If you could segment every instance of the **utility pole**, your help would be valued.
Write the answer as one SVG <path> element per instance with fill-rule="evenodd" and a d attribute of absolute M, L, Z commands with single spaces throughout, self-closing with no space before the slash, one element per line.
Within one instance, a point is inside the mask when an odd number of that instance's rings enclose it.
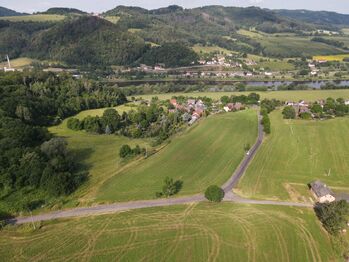
<path fill-rule="evenodd" d="M 29 210 L 31 216 L 31 220 L 34 230 L 36 230 L 36 227 L 33 219 L 32 212 L 33 211 Z"/>
<path fill-rule="evenodd" d="M 8 55 L 6 55 L 7 60 L 8 64 L 8 68 L 11 69 L 11 67 L 10 60 Z"/>

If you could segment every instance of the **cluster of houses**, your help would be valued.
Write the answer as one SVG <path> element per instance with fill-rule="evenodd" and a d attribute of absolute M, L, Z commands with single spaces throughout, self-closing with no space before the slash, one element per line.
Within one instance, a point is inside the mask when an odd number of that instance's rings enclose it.
<path fill-rule="evenodd" d="M 297 117 L 304 113 L 310 113 L 311 115 L 311 111 L 310 108 L 311 104 L 303 100 L 299 102 L 286 102 L 285 106 L 291 106 L 295 109 L 296 115 Z M 321 106 L 323 107 L 324 103 L 324 101 L 319 101 Z"/>
<path fill-rule="evenodd" d="M 187 100 L 185 104 L 181 104 L 176 100 L 178 99 L 172 99 L 171 98 L 170 103 L 174 108 L 169 110 L 171 112 L 175 112 L 179 110 L 180 111 L 185 112 L 182 117 L 183 117 L 183 121 L 188 122 L 189 126 L 193 124 L 202 117 L 207 107 L 202 100 L 190 99 Z"/>
<path fill-rule="evenodd" d="M 319 73 L 319 69 L 316 68 L 316 64 L 314 63 L 309 63 L 308 66 L 310 70 L 310 75 L 315 76 Z"/>
<path fill-rule="evenodd" d="M 311 109 L 312 103 L 307 102 L 303 100 L 299 101 L 301 102 L 291 102 L 289 101 L 284 104 L 287 106 L 292 106 L 295 110 L 297 118 L 298 117 L 302 114 L 304 113 L 308 113 L 312 115 L 313 118 L 314 116 L 311 111 Z M 319 100 L 315 102 L 320 105 L 323 109 L 327 101 L 324 100 Z M 345 105 L 349 105 L 349 100 L 345 100 L 344 103 Z"/>

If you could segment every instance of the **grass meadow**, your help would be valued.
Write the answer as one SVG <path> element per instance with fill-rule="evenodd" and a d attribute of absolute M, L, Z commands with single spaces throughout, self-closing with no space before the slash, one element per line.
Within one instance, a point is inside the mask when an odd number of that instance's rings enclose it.
<path fill-rule="evenodd" d="M 240 163 L 244 155 L 244 145 L 248 144 L 253 145 L 257 136 L 257 115 L 255 110 L 247 110 L 234 113 L 230 113 L 211 116 L 201 121 L 182 134 L 180 134 L 173 138 L 169 144 L 156 154 L 117 174 L 105 182 L 103 186 L 99 189 L 97 200 L 104 202 L 150 199 L 154 198 L 156 192 L 160 191 L 163 185 L 163 181 L 167 176 L 177 180 L 183 180 L 183 187 L 178 195 L 187 195 L 204 192 L 208 186 L 214 184 L 221 185 L 225 183 Z"/>
<path fill-rule="evenodd" d="M 308 202 L 310 195 L 306 184 L 316 179 L 319 179 L 327 184 L 335 191 L 348 191 L 349 187 L 349 118 L 339 118 L 323 121 L 283 120 L 280 109 L 271 113 L 271 126 L 272 130 L 271 135 L 266 138 L 262 146 L 255 157 L 238 186 L 237 192 L 249 197 L 267 199 L 290 200 L 301 202 Z"/>
<path fill-rule="evenodd" d="M 317 220 L 311 209 L 265 206 L 239 205 L 228 203 L 216 204 L 203 203 L 197 204 L 137 210 L 93 217 L 79 218 L 43 223 L 39 229 L 32 230 L 30 224 L 18 227 L 8 227 L 2 230 L 0 237 L 0 256 L 3 261 L 131 261 L 262 261 L 340 261 L 340 251 L 332 247 L 332 242 Z"/>
<path fill-rule="evenodd" d="M 349 99 L 349 89 L 344 89 L 340 90 L 313 90 L 281 91 L 277 91 L 255 92 L 261 95 L 261 99 L 267 98 L 268 99 L 277 99 L 283 101 L 300 101 L 298 100 L 314 101 L 320 99 L 325 99 L 329 97 L 335 98 L 335 99 L 340 97 L 344 98 Z M 181 93 L 172 93 L 160 94 L 140 95 L 136 97 L 141 97 L 144 99 L 150 99 L 156 96 L 161 100 L 171 99 L 174 96 L 182 96 L 195 97 L 204 96 L 209 97 L 215 99 L 219 99 L 223 96 L 240 95 L 247 95 L 255 91 L 249 91 L 245 92 L 203 92 Z"/>

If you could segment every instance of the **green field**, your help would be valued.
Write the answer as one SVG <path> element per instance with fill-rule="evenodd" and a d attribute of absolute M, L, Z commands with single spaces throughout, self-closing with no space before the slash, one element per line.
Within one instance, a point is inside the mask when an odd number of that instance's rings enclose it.
<path fill-rule="evenodd" d="M 0 20 L 5 20 L 13 22 L 29 22 L 29 21 L 33 22 L 37 22 L 56 21 L 60 21 L 65 19 L 67 17 L 63 15 L 39 14 L 35 14 L 37 15 L 32 15 L 16 16 L 0 17 Z"/>
<path fill-rule="evenodd" d="M 96 109 L 86 110 L 81 112 L 75 116 L 73 117 L 80 119 L 78 120 L 82 120 L 88 116 L 102 116 L 106 108 L 99 108 L 101 109 Z M 120 115 L 124 112 L 131 111 L 129 110 L 133 109 L 132 104 L 127 104 L 125 105 L 118 106 L 113 108 L 116 109 Z"/>
<path fill-rule="evenodd" d="M 277 71 L 288 71 L 293 70 L 295 69 L 294 65 L 287 62 L 287 60 L 276 60 L 271 59 L 270 61 L 260 62 L 257 61 L 258 64 L 257 65 L 258 67 L 262 67 L 266 70 Z"/>
<path fill-rule="evenodd" d="M 226 203 L 218 205 L 207 203 L 196 205 L 187 205 L 159 208 L 154 208 L 124 212 L 116 214 L 44 223 L 41 228 L 29 233 L 30 224 L 17 228 L 7 228 L 2 231 L 0 237 L 0 256 L 3 261 L 244 261 L 312 261 L 316 262 L 327 261 L 340 261 L 340 251 L 335 251 L 328 236 L 318 222 L 312 210 L 306 209 L 281 207 L 237 205 Z"/>
<path fill-rule="evenodd" d="M 164 179 L 168 176 L 176 180 L 179 179 L 183 181 L 183 188 L 178 195 L 186 195 L 203 192 L 209 185 L 214 184 L 221 185 L 225 183 L 239 164 L 244 156 L 244 145 L 247 144 L 253 145 L 257 136 L 257 113 L 253 110 L 216 115 L 203 120 L 184 133 L 179 135 L 172 139 L 171 143 L 158 153 L 145 160 L 140 161 L 138 165 L 124 171 L 105 182 L 98 194 L 97 199 L 101 201 L 122 201 L 154 198 L 156 192 L 161 191 Z"/>
<path fill-rule="evenodd" d="M 222 48 L 218 46 L 210 46 L 194 45 L 192 48 L 195 52 L 199 54 L 202 53 L 218 53 L 229 54 L 236 53 L 236 52 L 223 48 Z"/>
<path fill-rule="evenodd" d="M 322 121 L 284 120 L 279 109 L 271 114 L 271 121 L 272 131 L 271 135 L 267 137 L 259 151 L 240 182 L 237 191 L 246 196 L 256 198 L 285 200 L 290 199 L 296 201 L 309 201 L 310 194 L 307 189 L 307 183 L 317 179 L 325 182 L 332 188 L 340 191 L 344 190 L 348 190 L 349 184 L 349 135 L 349 118 L 338 118 L 330 120 Z"/>
<path fill-rule="evenodd" d="M 89 170 L 89 180 L 74 193 L 67 198 L 71 201 L 71 205 L 85 205 L 93 202 L 100 187 L 104 182 L 127 166 L 125 163 L 120 160 L 119 151 L 123 144 L 128 144 L 132 146 L 138 144 L 141 146 L 149 146 L 147 140 L 141 139 L 130 139 L 125 137 L 113 135 L 96 135 L 81 131 L 73 131 L 67 128 L 66 124 L 67 120 L 65 120 L 61 125 L 48 129 L 55 135 L 64 137 L 67 139 L 69 148 L 78 155 L 78 159 Z M 102 114 L 105 109 L 101 109 L 97 111 L 93 110 L 84 111 L 78 115 L 80 119 L 88 115 L 95 115 Z M 123 107 L 117 109 L 120 113 Z"/>
<path fill-rule="evenodd" d="M 284 101 L 300 101 L 298 100 L 314 101 L 320 99 L 325 99 L 329 97 L 336 98 L 342 97 L 343 98 L 349 99 L 349 89 L 344 89 L 340 90 L 324 90 L 288 91 L 277 91 L 259 92 L 255 92 L 260 94 L 261 98 L 273 99 L 278 99 Z M 250 91 L 246 92 L 205 92 L 183 93 L 170 93 L 162 94 L 140 95 L 136 97 L 141 97 L 144 99 L 150 99 L 156 96 L 161 100 L 171 99 L 174 96 L 184 96 L 193 97 L 206 96 L 215 99 L 219 99 L 223 96 L 228 95 L 247 95 L 251 93 Z"/>

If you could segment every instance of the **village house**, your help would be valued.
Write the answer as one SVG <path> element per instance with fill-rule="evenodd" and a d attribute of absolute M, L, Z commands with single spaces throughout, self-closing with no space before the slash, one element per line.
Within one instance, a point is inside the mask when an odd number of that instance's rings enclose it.
<path fill-rule="evenodd" d="M 349 105 L 349 100 L 346 100 L 345 103 L 345 105 Z"/>
<path fill-rule="evenodd" d="M 310 183 L 310 188 L 319 203 L 331 202 L 335 201 L 335 197 L 333 193 L 329 187 L 325 184 L 318 180 L 317 180 Z"/>
<path fill-rule="evenodd" d="M 242 104 L 238 102 L 239 103 L 229 103 L 223 108 L 226 112 L 237 111 L 242 109 Z"/>

